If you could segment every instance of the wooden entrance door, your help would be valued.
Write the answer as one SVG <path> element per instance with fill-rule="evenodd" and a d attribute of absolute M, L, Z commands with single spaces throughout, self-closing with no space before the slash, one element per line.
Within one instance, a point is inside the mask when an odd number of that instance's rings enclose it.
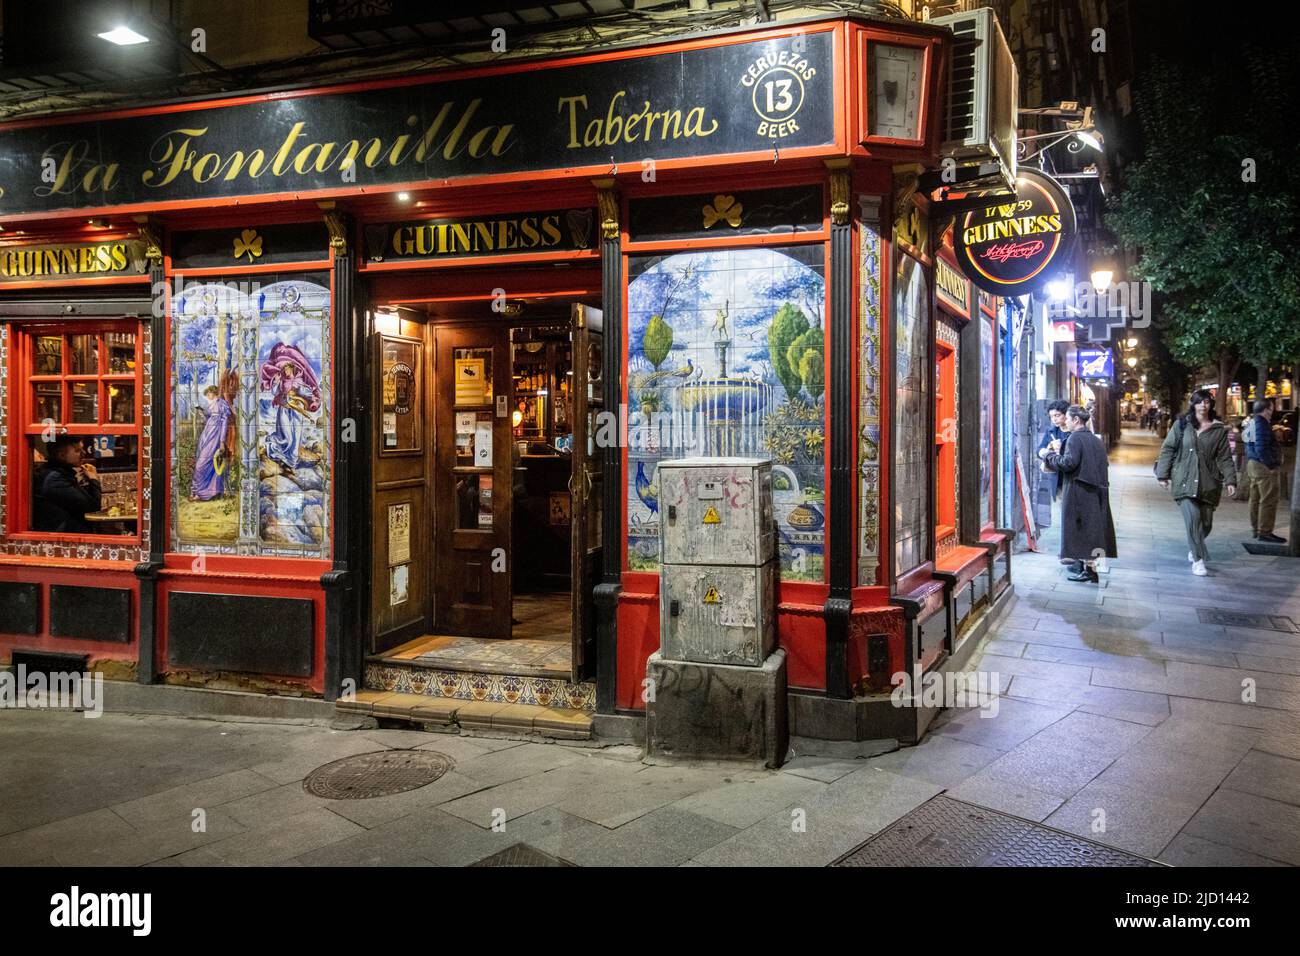
<path fill-rule="evenodd" d="M 601 431 L 599 415 L 603 407 L 602 312 L 580 304 L 573 304 L 571 322 L 573 373 L 573 457 L 570 483 L 571 513 L 572 678 L 575 682 L 595 676 L 595 627 L 593 596 L 601 565 L 601 506 L 603 498 L 603 454 L 596 442 Z"/>
<path fill-rule="evenodd" d="M 373 506 L 371 529 L 371 635 L 369 653 L 379 653 L 426 632 L 430 549 L 429 518 L 426 495 L 427 403 L 424 326 L 406 320 L 400 325 L 404 334 L 375 333 L 372 338 L 373 366 L 378 372 L 372 406 L 377 410 L 372 432 L 376 437 L 372 454 Z"/>
<path fill-rule="evenodd" d="M 511 362 L 508 329 L 492 325 L 463 327 L 441 326 L 434 329 L 436 380 L 434 506 L 434 632 L 489 638 L 511 637 L 511 529 L 513 462 L 510 412 Z"/>

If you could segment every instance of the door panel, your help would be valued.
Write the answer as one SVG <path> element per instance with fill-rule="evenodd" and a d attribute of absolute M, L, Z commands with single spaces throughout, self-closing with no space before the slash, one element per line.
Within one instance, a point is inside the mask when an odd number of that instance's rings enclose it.
<path fill-rule="evenodd" d="M 570 483 L 571 515 L 572 678 L 575 682 L 595 675 L 595 626 L 593 596 L 601 563 L 601 506 L 603 491 L 603 455 L 596 445 L 602 401 L 602 315 L 600 311 L 580 304 L 574 304 L 572 314 L 573 399 L 573 457 Z"/>
<path fill-rule="evenodd" d="M 373 334 L 372 347 L 377 380 L 373 406 L 377 410 L 374 431 L 371 542 L 372 565 L 370 653 L 380 653 L 426 631 L 429 546 L 428 515 L 426 496 L 425 380 L 423 327 L 409 322 L 406 335 Z"/>
<path fill-rule="evenodd" d="M 496 326 L 459 327 L 438 327 L 434 329 L 436 376 L 434 515 L 435 579 L 434 631 L 488 638 L 511 637 L 511 525 L 513 464 L 510 410 L 511 368 L 508 331 Z"/>

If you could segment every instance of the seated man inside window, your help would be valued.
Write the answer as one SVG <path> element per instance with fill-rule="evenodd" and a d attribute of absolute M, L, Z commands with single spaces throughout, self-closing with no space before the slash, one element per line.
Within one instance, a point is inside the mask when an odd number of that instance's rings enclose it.
<path fill-rule="evenodd" d="M 47 463 L 37 471 L 35 478 L 34 530 L 46 532 L 69 534 L 89 534 L 94 532 L 85 514 L 100 511 L 102 498 L 101 486 L 95 466 L 85 460 L 83 438 L 67 434 L 57 436 L 53 442 L 47 443 Z"/>

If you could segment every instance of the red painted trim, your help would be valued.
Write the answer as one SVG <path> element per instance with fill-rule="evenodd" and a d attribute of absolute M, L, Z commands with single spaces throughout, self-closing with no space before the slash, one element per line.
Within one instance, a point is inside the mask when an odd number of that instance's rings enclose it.
<path fill-rule="evenodd" d="M 259 274 L 310 272 L 326 271 L 332 268 L 332 260 L 328 259 L 304 262 L 253 264 L 238 265 L 230 267 L 174 268 L 168 255 L 166 275 L 170 276 L 200 278 L 227 277 L 236 278 L 241 275 Z"/>
<path fill-rule="evenodd" d="M 469 67 L 295 90 L 225 97 L 213 100 L 155 105 L 103 112 L 85 112 L 0 123 L 0 133 L 35 126 L 46 126 L 164 114 L 193 112 L 208 109 L 374 90 L 438 84 L 459 79 L 506 75 L 604 62 L 646 58 L 682 51 L 740 45 L 757 40 L 843 31 L 847 21 L 842 17 L 828 17 L 822 20 L 783 27 L 764 26 L 741 32 L 686 39 L 667 39 L 635 47 L 568 57 L 531 58 L 485 67 Z"/>
<path fill-rule="evenodd" d="M 147 274 L 138 276 L 98 276 L 71 278 L 56 278 L 41 280 L 24 280 L 14 281 L 0 280 L 0 293 L 9 290 L 45 289 L 128 285 L 144 285 L 147 289 L 149 278 Z"/>
<path fill-rule="evenodd" d="M 562 251 L 548 253 L 518 254 L 500 256 L 460 257 L 441 259 L 396 259 L 365 263 L 358 268 L 361 273 L 398 272 L 417 270 L 459 268 L 489 266 L 510 266 L 562 261 L 581 261 L 600 262 L 600 253 L 596 250 Z"/>

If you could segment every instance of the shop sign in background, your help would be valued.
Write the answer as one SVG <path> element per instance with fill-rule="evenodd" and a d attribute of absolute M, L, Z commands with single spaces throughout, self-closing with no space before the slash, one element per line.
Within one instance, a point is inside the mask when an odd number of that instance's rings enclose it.
<path fill-rule="evenodd" d="M 321 95 L 292 95 L 223 107 L 0 129 L 0 215 L 276 193 L 357 188 L 554 169 L 640 163 L 647 159 L 689 158 L 824 145 L 834 142 L 833 32 L 813 33 L 592 63 Z"/>

